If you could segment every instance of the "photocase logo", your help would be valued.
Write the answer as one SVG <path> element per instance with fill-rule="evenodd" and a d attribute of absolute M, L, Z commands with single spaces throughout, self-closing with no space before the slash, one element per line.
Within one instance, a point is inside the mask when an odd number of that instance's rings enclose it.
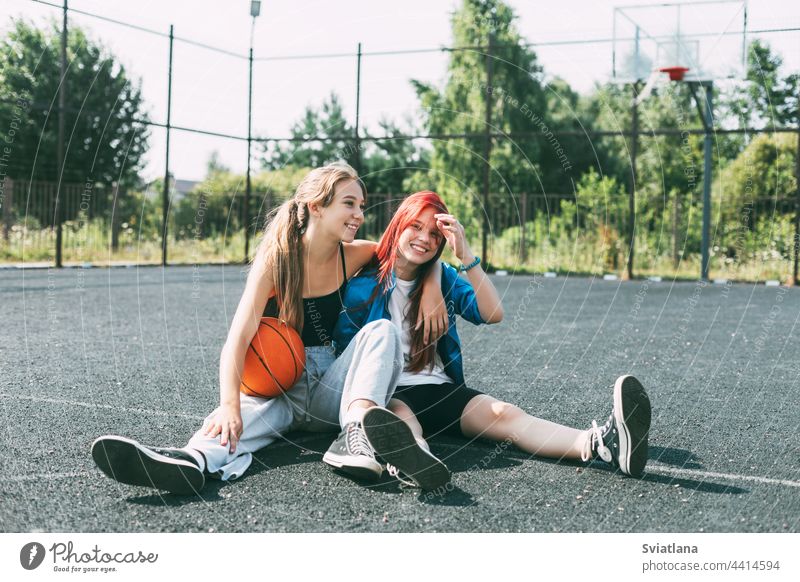
<path fill-rule="evenodd" d="M 23 568 L 27 570 L 34 570 L 42 563 L 45 557 L 45 549 L 43 545 L 37 542 L 30 542 L 22 547 L 20 554 L 20 562 Z"/>

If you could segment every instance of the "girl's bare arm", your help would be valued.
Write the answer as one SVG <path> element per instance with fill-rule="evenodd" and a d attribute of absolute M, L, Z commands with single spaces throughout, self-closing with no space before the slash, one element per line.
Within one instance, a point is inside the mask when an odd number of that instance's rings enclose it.
<path fill-rule="evenodd" d="M 224 446 L 230 443 L 230 451 L 234 452 L 242 431 L 239 392 L 246 351 L 256 333 L 268 299 L 274 288 L 271 275 L 265 264 L 256 259 L 248 276 L 246 286 L 232 321 L 230 329 L 220 357 L 220 409 L 206 428 L 205 434 L 213 437 L 221 434 L 220 444 Z"/>
<path fill-rule="evenodd" d="M 495 287 L 482 268 L 480 263 L 467 271 L 466 275 L 474 290 L 481 318 L 488 324 L 501 322 L 504 314 L 501 300 Z M 455 255 L 463 264 L 468 265 L 474 261 L 475 256 L 472 252 L 466 239 L 464 228 L 453 215 L 445 214 L 436 214 L 437 224 Z"/>
<path fill-rule="evenodd" d="M 416 324 L 417 329 L 423 325 L 424 331 L 425 343 L 435 342 L 448 331 L 448 315 L 443 295 L 441 289 L 441 264 L 437 262 L 423 282 L 423 289 L 420 303 L 419 318 Z M 348 271 L 353 274 L 361 270 L 373 257 L 377 244 L 371 241 L 357 240 L 352 243 L 345 243 L 347 258 Z"/>

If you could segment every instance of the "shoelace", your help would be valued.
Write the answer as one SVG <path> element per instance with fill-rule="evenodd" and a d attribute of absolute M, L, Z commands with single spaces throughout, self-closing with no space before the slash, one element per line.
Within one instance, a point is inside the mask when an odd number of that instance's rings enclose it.
<path fill-rule="evenodd" d="M 601 459 L 610 463 L 612 459 L 611 451 L 606 447 L 602 437 L 603 432 L 598 426 L 596 421 L 592 420 L 592 426 L 590 429 L 581 454 L 581 458 L 584 462 L 589 461 L 592 457 L 592 452 L 595 448 Z M 607 422 L 604 428 L 610 424 Z"/>
<path fill-rule="evenodd" d="M 180 453 L 170 449 L 164 448 L 151 447 L 151 450 L 161 455 L 171 458 L 179 460 L 188 460 L 184 455 Z"/>
<path fill-rule="evenodd" d="M 418 487 L 418 484 L 409 478 L 395 466 L 387 462 L 386 467 L 387 473 L 392 477 L 396 478 L 402 485 L 410 487 Z M 425 440 L 420 438 L 415 438 L 417 446 L 429 454 L 431 453 L 429 446 Z"/>
<path fill-rule="evenodd" d="M 386 465 L 387 473 L 391 476 L 395 478 L 399 481 L 404 485 L 410 487 L 415 487 L 418 485 L 409 479 L 405 478 L 404 474 L 395 466 L 388 463 Z"/>
<path fill-rule="evenodd" d="M 353 423 L 348 427 L 347 436 L 347 445 L 349 450 L 354 454 L 361 455 L 365 455 L 374 459 L 374 452 L 370 446 L 365 433 L 362 428 L 355 423 Z"/>

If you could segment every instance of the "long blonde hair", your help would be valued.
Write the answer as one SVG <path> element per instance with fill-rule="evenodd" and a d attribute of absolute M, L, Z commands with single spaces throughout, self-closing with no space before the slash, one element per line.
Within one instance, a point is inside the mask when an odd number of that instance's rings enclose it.
<path fill-rule="evenodd" d="M 303 237 L 308 225 L 309 217 L 308 204 L 316 204 L 322 207 L 328 207 L 334 198 L 336 185 L 345 180 L 356 180 L 366 198 L 366 190 L 356 171 L 346 163 L 338 162 L 313 170 L 305 176 L 298 186 L 293 197 L 268 214 L 262 239 L 258 246 L 253 261 L 264 261 L 271 273 L 275 289 L 275 295 L 279 308 L 279 317 L 301 333 L 304 325 L 304 313 L 302 299 L 304 266 L 303 261 L 304 252 Z"/>

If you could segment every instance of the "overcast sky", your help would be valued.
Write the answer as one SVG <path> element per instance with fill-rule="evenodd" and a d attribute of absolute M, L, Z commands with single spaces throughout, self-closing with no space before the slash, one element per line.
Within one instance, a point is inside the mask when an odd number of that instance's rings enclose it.
<path fill-rule="evenodd" d="M 451 44 L 450 16 L 461 0 L 411 0 L 397 1 L 339 0 L 265 0 L 255 26 L 254 51 L 257 58 L 301 54 L 354 53 L 360 41 L 365 52 L 447 46 Z M 172 124 L 247 136 L 247 60 L 176 42 L 173 69 Z M 289 128 L 308 104 L 318 104 L 333 90 L 341 96 L 348 116 L 354 118 L 356 58 L 348 57 L 307 60 L 257 61 L 254 71 L 254 135 L 287 136 Z M 70 0 L 71 7 L 165 32 L 174 24 L 175 35 L 247 55 L 250 37 L 249 0 Z M 374 129 L 381 116 L 400 120 L 417 112 L 417 101 L 408 79 L 443 83 L 447 56 L 435 53 L 364 57 L 362 65 L 361 124 Z M 654 4 L 650 1 L 569 0 L 543 1 L 509 0 L 518 15 L 517 28 L 531 42 L 611 38 L 614 5 Z M 70 12 L 70 22 L 88 30 L 117 56 L 132 76 L 139 78 L 151 118 L 163 122 L 166 116 L 168 40 Z M 595 82 L 608 80 L 611 70 L 611 42 L 578 46 L 560 45 L 535 48 L 547 76 L 559 75 L 580 91 L 589 91 Z M 245 142 L 172 131 L 171 166 L 177 178 L 202 179 L 210 153 L 216 149 L 224 163 L 241 172 L 247 163 Z M 792 0 L 751 0 L 748 5 L 749 30 L 800 27 L 800 2 Z M 7 28 L 10 16 L 24 15 L 38 24 L 61 16 L 58 9 L 29 0 L 0 0 L 0 25 Z M 791 70 L 800 69 L 800 33 L 762 35 L 780 53 Z M 145 177 L 163 176 L 165 131 L 153 127 Z M 701 30 L 740 29 L 708 4 L 693 21 Z M 733 50 L 717 43 L 718 54 Z"/>

